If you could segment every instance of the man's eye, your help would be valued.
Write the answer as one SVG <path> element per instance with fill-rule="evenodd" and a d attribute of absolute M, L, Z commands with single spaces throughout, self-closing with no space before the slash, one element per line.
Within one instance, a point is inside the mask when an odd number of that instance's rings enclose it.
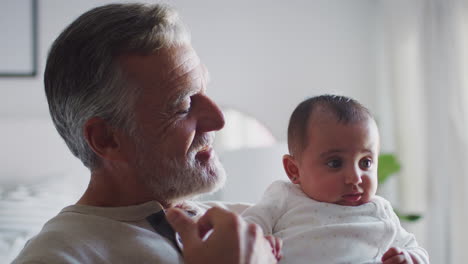
<path fill-rule="evenodd" d="M 366 159 L 362 159 L 359 163 L 359 167 L 360 165 L 361 169 L 365 170 L 371 168 L 373 163 L 372 160 L 373 159 L 368 158 L 364 158 Z"/>
<path fill-rule="evenodd" d="M 180 104 L 179 110 L 176 113 L 176 114 L 181 115 L 188 114 L 190 112 L 191 108 L 191 99 L 189 98 L 183 102 L 181 106 Z"/>
<path fill-rule="evenodd" d="M 341 167 L 342 163 L 342 161 L 337 159 L 332 160 L 328 161 L 326 165 L 331 168 L 337 168 Z"/>
<path fill-rule="evenodd" d="M 190 108 L 189 108 L 185 110 L 180 110 L 176 112 L 176 114 L 181 115 L 188 114 L 190 112 Z"/>

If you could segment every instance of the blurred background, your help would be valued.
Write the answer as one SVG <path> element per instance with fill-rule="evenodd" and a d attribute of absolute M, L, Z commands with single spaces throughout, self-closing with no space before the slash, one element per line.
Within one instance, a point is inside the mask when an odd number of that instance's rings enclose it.
<path fill-rule="evenodd" d="M 402 223 L 429 252 L 432 263 L 464 263 L 468 253 L 464 249 L 468 228 L 464 223 L 468 215 L 468 0 L 301 0 L 279 1 L 256 0 L 174 0 L 165 2 L 177 8 L 192 34 L 192 43 L 209 70 L 212 80 L 207 92 L 224 110 L 227 121 L 226 128 L 218 134 L 215 147 L 228 173 L 228 181 L 224 190 L 202 198 L 230 201 L 256 202 L 271 181 L 285 178 L 280 159 L 288 150 L 285 143 L 288 118 L 297 104 L 308 97 L 325 93 L 341 94 L 355 98 L 369 108 L 376 117 L 382 137 L 382 153 L 392 153 L 398 160 L 402 169 L 380 186 L 380 194 L 389 199 L 400 212 L 421 215 L 421 220 Z M 45 221 L 66 205 L 74 202 L 84 189 L 89 178 L 87 171 L 69 152 L 51 124 L 42 83 L 44 65 L 49 47 L 61 31 L 80 14 L 98 5 L 120 1 L 86 0 L 1 0 L 0 8 L 0 263 L 8 263 L 31 235 L 37 232 Z"/>

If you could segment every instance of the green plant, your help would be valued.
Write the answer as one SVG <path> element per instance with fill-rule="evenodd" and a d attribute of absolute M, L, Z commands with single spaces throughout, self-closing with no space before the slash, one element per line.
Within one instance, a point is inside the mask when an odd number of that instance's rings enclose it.
<path fill-rule="evenodd" d="M 378 168 L 378 181 L 380 185 L 387 181 L 389 177 L 396 173 L 400 171 L 401 166 L 398 160 L 394 154 L 388 153 L 383 154 L 379 155 Z M 398 210 L 394 209 L 395 212 L 400 219 L 400 220 L 410 222 L 414 222 L 420 219 L 423 216 L 416 214 L 401 214 Z"/>

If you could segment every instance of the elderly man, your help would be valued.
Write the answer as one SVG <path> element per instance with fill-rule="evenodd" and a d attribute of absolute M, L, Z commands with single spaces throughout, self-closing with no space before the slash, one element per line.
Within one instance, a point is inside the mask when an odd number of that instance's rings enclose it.
<path fill-rule="evenodd" d="M 189 36 L 174 10 L 162 5 L 121 4 L 98 7 L 82 15 L 64 30 L 54 43 L 50 51 L 45 72 L 45 88 L 51 115 L 57 129 L 74 155 L 92 171 L 89 186 L 78 202 L 65 208 L 45 225 L 39 234 L 28 242 L 14 263 L 254 263 L 276 263 L 272 249 L 257 226 L 247 224 L 235 214 L 219 208 L 210 209 L 197 223 L 180 210 L 171 208 L 192 196 L 214 190 L 224 182 L 224 171 L 211 147 L 215 132 L 224 126 L 223 116 L 219 108 L 206 94 L 208 73 L 190 44 Z M 183 250 L 171 226 L 176 229 L 183 243 Z"/>

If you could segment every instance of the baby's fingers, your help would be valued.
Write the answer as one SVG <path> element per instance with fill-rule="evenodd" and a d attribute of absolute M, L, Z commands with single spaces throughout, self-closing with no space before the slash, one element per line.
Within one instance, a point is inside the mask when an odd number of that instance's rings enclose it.
<path fill-rule="evenodd" d="M 400 264 L 407 263 L 405 258 L 404 255 L 399 255 L 401 254 L 394 256 L 389 258 L 384 261 L 383 260 L 383 264 Z"/>
<path fill-rule="evenodd" d="M 399 248 L 393 247 L 392 247 L 383 255 L 381 260 L 385 263 L 385 261 L 393 257 L 402 253 L 402 252 Z M 397 263 L 399 263 L 398 261 Z"/>
<path fill-rule="evenodd" d="M 402 250 L 398 248 L 394 247 L 392 247 L 383 255 L 382 260 L 383 264 L 401 264 L 399 263 L 413 264 L 413 262 L 410 255 L 406 250 Z"/>
<path fill-rule="evenodd" d="M 276 248 L 277 256 L 278 260 L 281 259 L 282 256 L 281 251 L 283 243 L 283 242 L 280 238 L 276 237 L 275 238 L 276 242 L 275 246 L 276 244 Z"/>
<path fill-rule="evenodd" d="M 270 235 L 265 236 L 265 237 L 271 245 L 272 251 L 278 261 L 280 260 L 282 256 L 281 253 L 282 243 L 283 243 L 281 239 L 271 235 Z"/>

